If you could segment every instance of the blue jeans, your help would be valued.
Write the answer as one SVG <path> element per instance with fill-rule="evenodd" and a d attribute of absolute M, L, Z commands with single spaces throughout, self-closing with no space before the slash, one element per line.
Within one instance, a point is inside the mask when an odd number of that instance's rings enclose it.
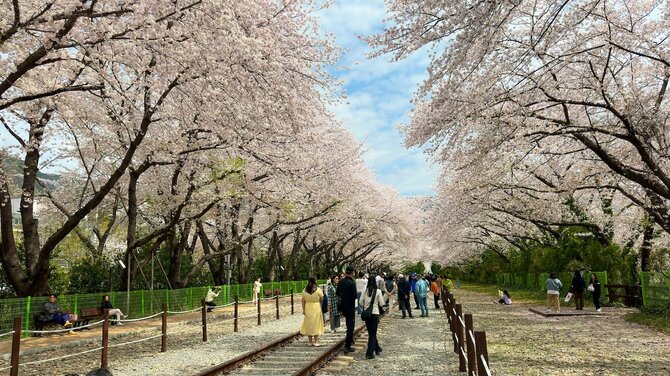
<path fill-rule="evenodd" d="M 357 310 L 358 315 L 361 315 L 362 311 L 362 305 L 360 303 L 361 294 L 359 291 L 357 294 L 358 303 Z"/>
<path fill-rule="evenodd" d="M 421 297 L 420 295 L 418 298 L 418 299 L 421 312 L 422 316 L 426 316 L 428 315 L 428 311 L 427 298 L 426 296 Z"/>

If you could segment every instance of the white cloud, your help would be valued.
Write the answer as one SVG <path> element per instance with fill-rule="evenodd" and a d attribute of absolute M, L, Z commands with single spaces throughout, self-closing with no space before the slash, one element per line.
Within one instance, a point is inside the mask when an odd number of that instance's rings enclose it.
<path fill-rule="evenodd" d="M 321 25 L 324 31 L 334 33 L 338 42 L 346 51 L 342 57 L 339 65 L 332 73 L 343 80 L 347 94 L 346 103 L 341 103 L 332 108 L 335 114 L 357 139 L 363 141 L 366 149 L 364 159 L 374 172 L 381 183 L 392 186 L 403 195 L 419 195 L 434 194 L 433 186 L 438 173 L 436 167 L 430 166 L 424 153 L 419 149 L 408 150 L 404 148 L 402 136 L 396 126 L 409 120 L 405 116 L 411 109 L 410 101 L 419 84 L 425 79 L 429 59 L 427 51 L 420 51 L 399 62 L 390 63 L 388 55 L 368 60 L 365 56 L 371 49 L 357 37 L 372 34 L 381 31 L 386 10 L 383 0 L 341 0 L 320 14 Z"/>

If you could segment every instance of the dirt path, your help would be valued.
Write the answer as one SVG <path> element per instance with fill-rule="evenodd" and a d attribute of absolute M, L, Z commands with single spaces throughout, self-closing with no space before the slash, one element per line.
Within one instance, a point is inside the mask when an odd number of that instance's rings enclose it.
<path fill-rule="evenodd" d="M 670 375 L 670 336 L 624 320 L 622 316 L 631 311 L 626 309 L 604 308 L 605 316 L 546 318 L 528 311 L 530 307 L 538 308 L 542 307 L 519 304 L 508 306 L 498 306 L 495 297 L 458 288 L 454 294 L 457 301 L 462 304 L 464 313 L 472 313 L 475 330 L 486 330 L 489 358 L 493 373 L 499 375 Z M 575 309 L 571 306 L 561 309 Z"/>

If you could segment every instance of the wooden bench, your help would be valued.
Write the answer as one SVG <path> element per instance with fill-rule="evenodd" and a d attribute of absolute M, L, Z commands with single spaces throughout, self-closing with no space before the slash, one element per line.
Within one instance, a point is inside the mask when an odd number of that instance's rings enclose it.
<path fill-rule="evenodd" d="M 641 291 L 641 286 L 637 285 L 626 285 L 612 284 L 608 284 L 604 286 L 608 289 L 609 302 L 612 303 L 617 299 L 623 299 L 626 306 L 637 307 L 641 306 L 642 302 Z M 623 290 L 623 293 L 620 291 Z"/>

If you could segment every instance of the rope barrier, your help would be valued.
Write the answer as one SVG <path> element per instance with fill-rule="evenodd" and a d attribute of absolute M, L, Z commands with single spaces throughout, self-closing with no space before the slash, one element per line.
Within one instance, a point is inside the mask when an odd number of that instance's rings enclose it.
<path fill-rule="evenodd" d="M 472 343 L 474 344 L 475 343 L 475 339 L 473 334 L 472 331 L 468 330 L 468 334 Z"/>
<path fill-rule="evenodd" d="M 94 349 L 81 352 L 73 354 L 70 354 L 56 358 L 54 358 L 43 360 L 28 362 L 19 364 L 19 366 L 23 366 L 39 364 L 47 362 L 51 362 L 53 361 L 60 360 L 84 354 L 102 350 L 103 348 L 104 347 L 99 347 Z"/>
<path fill-rule="evenodd" d="M 15 331 L 12 331 L 8 332 L 0 334 L 0 338 L 6 336 L 11 335 L 15 333 Z"/>
<path fill-rule="evenodd" d="M 158 335 L 157 335 L 132 341 L 122 343 L 114 344 L 109 345 L 110 348 L 115 347 L 125 346 L 128 345 L 145 341 L 161 337 L 164 335 L 160 334 Z"/>
<path fill-rule="evenodd" d="M 131 319 L 124 319 L 118 321 L 122 322 L 135 322 L 145 320 L 159 316 L 163 314 L 163 312 L 157 312 L 159 313 L 141 318 Z"/>
<path fill-rule="evenodd" d="M 481 354 L 480 357 L 481 360 L 486 372 L 488 376 L 491 376 L 491 373 L 489 367 L 483 354 Z"/>
<path fill-rule="evenodd" d="M 183 314 L 190 313 L 194 312 L 199 311 L 203 308 L 202 307 L 198 307 L 191 310 L 183 311 L 167 311 L 168 314 Z"/>
<path fill-rule="evenodd" d="M 57 333 L 66 332 L 83 329 L 86 328 L 98 325 L 104 322 L 104 320 L 102 320 L 89 324 L 81 326 L 62 329 L 52 330 L 46 331 L 30 330 L 26 330 L 22 332 L 37 334 Z"/>

